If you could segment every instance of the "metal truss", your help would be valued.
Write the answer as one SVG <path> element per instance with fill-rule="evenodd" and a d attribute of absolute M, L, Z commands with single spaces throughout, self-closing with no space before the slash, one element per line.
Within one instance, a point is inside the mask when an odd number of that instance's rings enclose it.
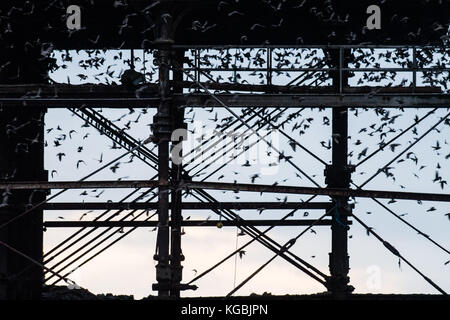
<path fill-rule="evenodd" d="M 347 232 L 354 219 L 371 233 L 392 253 L 405 261 L 441 294 L 446 292 L 422 273 L 397 250 L 355 215 L 347 202 L 350 197 L 372 198 L 395 216 L 423 235 L 420 230 L 405 221 L 376 199 L 424 200 L 450 202 L 450 195 L 361 189 L 382 171 L 382 167 L 360 186 L 354 185 L 350 178 L 356 166 L 366 161 L 423 120 L 418 121 L 354 166 L 347 164 L 348 108 L 434 108 L 450 108 L 450 96 L 436 87 L 417 87 L 417 72 L 450 72 L 449 68 L 431 69 L 417 67 L 416 47 L 412 47 L 414 53 L 412 66 L 405 68 L 349 68 L 344 65 L 344 55 L 358 46 L 324 46 L 319 48 L 335 52 L 330 66 L 313 68 L 275 68 L 268 62 L 265 69 L 267 84 L 259 85 L 199 81 L 211 71 L 262 71 L 260 69 L 235 67 L 223 68 L 202 68 L 199 59 L 199 50 L 224 48 L 212 46 L 178 46 L 163 42 L 170 36 L 162 23 L 159 53 L 159 84 L 147 84 L 138 90 L 101 85 L 0 85 L 0 108 L 67 108 L 85 122 L 126 150 L 125 155 L 130 154 L 156 170 L 157 174 L 149 180 L 129 181 L 61 181 L 0 181 L 0 190 L 37 190 L 64 189 L 55 195 L 34 205 L 31 209 L 24 206 L 10 206 L 23 212 L 10 221 L 1 224 L 0 229 L 38 208 L 46 210 L 106 210 L 93 221 L 47 221 L 42 225 L 46 228 L 75 227 L 80 229 L 44 255 L 45 282 L 53 285 L 66 280 L 73 269 L 84 265 L 138 228 L 145 227 L 157 228 L 157 283 L 152 287 L 162 296 L 180 296 L 180 291 L 195 289 L 194 282 L 240 251 L 235 251 L 188 283 L 182 283 L 182 270 L 181 227 L 237 227 L 252 238 L 240 250 L 256 241 L 273 252 L 273 256 L 227 295 L 233 294 L 276 258 L 280 257 L 320 283 L 336 296 L 346 296 L 352 292 L 348 276 Z M 186 127 L 184 111 L 186 107 L 221 108 L 230 112 L 234 121 L 230 121 L 225 129 L 248 127 L 248 131 L 260 141 L 266 141 L 257 131 L 263 128 L 282 127 L 277 118 L 287 109 L 303 107 L 332 108 L 332 134 L 340 138 L 332 146 L 332 164 L 328 165 L 302 145 L 283 132 L 285 136 L 325 166 L 326 187 L 321 187 L 292 161 L 286 161 L 317 186 L 312 187 L 209 182 L 204 180 L 213 174 L 206 171 L 215 159 L 211 157 L 208 162 L 196 166 L 172 164 L 169 156 L 170 136 L 175 128 Z M 292 247 L 312 226 L 331 226 L 332 250 L 330 257 L 330 275 L 326 274 L 293 253 Z M 94 109 L 95 107 L 112 108 L 157 108 L 153 126 L 153 138 L 141 141 L 134 138 Z M 410 88 L 362 87 L 349 87 L 346 81 L 346 73 L 355 72 L 412 72 L 413 84 Z M 129 188 L 134 190 L 118 203 L 55 203 L 50 201 L 68 189 Z M 220 202 L 205 190 L 226 190 L 240 192 L 307 194 L 313 196 L 304 202 Z M 246 220 L 233 210 L 294 210 L 281 219 Z M 266 234 L 277 226 L 306 226 L 304 230 L 284 244 L 279 243 Z M 305 79 L 296 78 L 297 85 L 272 85 L 272 77 L 274 72 L 301 72 Z M 219 220 L 183 220 L 182 210 L 210 210 L 218 215 Z M 194 49 L 197 53 L 194 63 L 185 68 L 173 58 L 173 52 Z M 298 209 L 316 209 L 326 211 L 319 219 L 288 219 Z M 400 157 L 450 116 L 449 113 L 384 167 Z M 333 85 L 317 86 L 317 78 L 309 74 L 326 74 L 332 81 Z M 200 149 L 209 150 L 219 138 L 213 137 L 201 143 Z M 199 202 L 183 202 L 182 194 L 191 194 Z M 330 196 L 331 202 L 311 202 L 317 196 Z M 115 221 L 116 210 L 128 212 L 125 217 Z M 207 172 L 208 176 L 199 182 L 194 177 L 200 172 Z M 100 228 L 106 228 L 86 243 L 81 243 Z M 245 108 L 242 118 L 229 108 Z M 145 145 L 153 141 L 159 150 L 155 153 Z M 275 47 L 265 46 L 270 62 Z M 312 79 L 316 85 L 298 85 L 306 79 Z M 448 253 L 446 248 L 427 236 L 426 238 Z M 247 123 L 273 116 L 252 126 Z M 138 191 L 150 196 L 145 202 Z M 183 74 L 188 75 L 189 81 L 183 81 Z M 263 232 L 257 227 L 268 226 Z M 124 227 L 132 228 L 126 232 L 121 231 Z M 230 148 L 236 148 L 237 144 L 233 142 Z M 5 247 L 16 250 L 2 242 Z M 194 92 L 185 92 L 194 87 Z M 108 166 L 102 166 L 96 173 Z M 210 90 L 221 91 L 214 94 Z M 150 215 L 149 210 L 157 211 Z"/>

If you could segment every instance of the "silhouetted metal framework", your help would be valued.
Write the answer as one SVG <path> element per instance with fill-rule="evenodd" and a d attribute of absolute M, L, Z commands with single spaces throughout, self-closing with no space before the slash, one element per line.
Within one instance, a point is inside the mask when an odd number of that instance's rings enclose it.
<path fill-rule="evenodd" d="M 446 294 L 440 287 L 418 270 L 390 244 L 352 213 L 349 197 L 367 197 L 373 199 L 387 210 L 448 253 L 446 249 L 379 202 L 377 198 L 450 201 L 450 195 L 365 190 L 360 186 L 352 187 L 351 176 L 356 166 L 347 164 L 348 108 L 433 108 L 426 118 L 436 109 L 450 107 L 450 98 L 437 87 L 419 87 L 416 83 L 416 72 L 450 72 L 449 68 L 429 69 L 418 67 L 414 56 L 413 64 L 405 68 L 361 68 L 357 71 L 404 71 L 413 73 L 413 85 L 409 88 L 349 87 L 348 73 L 355 70 L 345 64 L 352 48 L 411 48 L 415 51 L 431 44 L 437 46 L 442 35 L 427 24 L 431 21 L 445 21 L 448 4 L 431 3 L 425 15 L 422 6 L 413 3 L 400 13 L 412 18 L 402 28 L 407 32 L 419 26 L 426 26 L 419 38 L 412 39 L 384 30 L 369 34 L 357 32 L 355 40 L 342 45 L 346 32 L 362 25 L 358 15 L 367 7 L 367 1 L 338 6 L 341 13 L 357 18 L 336 27 L 318 25 L 311 33 L 301 32 L 301 44 L 297 30 L 317 22 L 308 14 L 302 12 L 302 20 L 294 13 L 285 12 L 287 30 L 270 33 L 253 30 L 242 44 L 242 37 L 249 22 L 238 15 L 230 18 L 211 9 L 217 7 L 218 1 L 160 1 L 147 9 L 148 19 L 138 16 L 126 26 L 122 24 L 124 15 L 142 11 L 149 2 L 132 0 L 129 7 L 114 8 L 85 1 L 71 1 L 84 7 L 88 13 L 88 27 L 68 35 L 59 19 L 49 15 L 49 24 L 56 26 L 44 34 L 44 40 L 53 42 L 57 49 L 119 48 L 143 48 L 157 50 L 159 84 L 148 84 L 136 94 L 135 90 L 122 86 L 45 84 L 47 69 L 39 70 L 31 63 L 41 59 L 38 52 L 24 54 L 18 49 L 4 46 L 6 56 L 0 59 L 0 66 L 7 62 L 0 74 L 0 139 L 2 146 L 0 161 L 0 190 L 11 194 L 10 201 L 0 208 L 0 298 L 39 298 L 42 282 L 53 285 L 67 279 L 74 267 L 80 267 L 140 227 L 157 227 L 156 282 L 153 286 L 160 296 L 180 296 L 180 291 L 195 289 L 194 282 L 256 240 L 273 252 L 274 256 L 228 295 L 236 291 L 276 257 L 281 257 L 320 283 L 336 296 L 346 296 L 353 291 L 348 274 L 347 233 L 353 218 L 377 238 L 391 252 L 405 261 L 441 293 Z M 246 119 L 264 119 L 262 124 L 249 130 L 263 140 L 257 131 L 267 125 L 282 129 L 282 123 L 272 120 L 288 108 L 317 107 L 332 108 L 332 164 L 328 165 L 313 154 L 324 166 L 327 187 L 276 186 L 195 181 L 189 169 L 171 162 L 169 155 L 171 134 L 175 128 L 186 128 L 184 106 L 225 108 L 237 118 L 228 126 L 247 127 Z M 13 151 L 17 143 L 16 133 L 7 128 L 18 118 L 32 123 L 24 134 L 28 139 L 45 134 L 40 121 L 48 108 L 66 108 L 126 150 L 126 154 L 132 154 L 159 172 L 148 181 L 85 181 L 90 175 L 78 181 L 49 182 L 43 164 L 43 142 L 36 143 L 27 155 L 18 155 Z M 209 82 L 200 82 L 200 75 L 214 69 L 201 67 L 196 58 L 194 65 L 185 63 L 185 51 L 193 49 L 199 54 L 203 49 L 240 48 L 265 48 L 269 62 L 275 48 L 320 48 L 330 55 L 329 65 L 312 68 L 278 69 L 268 64 L 265 68 L 267 84 L 262 85 Z M 182 269 L 182 227 L 197 226 L 211 227 L 219 225 L 237 227 L 253 239 L 189 282 L 183 284 Z M 328 275 L 321 271 L 289 250 L 311 226 L 331 226 L 332 240 Z M 151 139 L 139 142 L 92 108 L 156 108 Z M 66 190 L 76 188 L 133 188 L 132 192 L 117 203 L 52 203 L 48 202 Z M 206 190 L 223 190 L 301 194 L 310 194 L 308 201 L 300 203 L 248 202 L 219 202 Z M 106 210 L 92 221 L 42 221 L 42 210 L 71 210 L 75 209 Z M 44 255 L 42 251 L 42 229 L 51 227 L 76 227 L 80 229 Z M 280 220 L 245 220 L 233 211 L 241 209 L 293 210 Z M 267 235 L 275 226 L 307 226 L 297 237 L 282 245 Z M 272 84 L 272 74 L 278 71 L 299 71 L 305 75 L 300 86 L 278 86 Z M 184 221 L 182 214 L 184 209 L 211 210 L 219 216 L 220 220 Z M 208 15 L 219 27 L 200 32 L 186 27 L 201 15 Z M 326 211 L 319 219 L 288 219 L 297 209 L 318 209 Z M 319 86 L 313 75 L 327 73 L 333 82 L 328 86 Z M 75 246 L 98 228 L 106 229 L 86 244 Z M 190 192 L 199 202 L 182 202 L 182 192 Z M 98 25 L 97 15 L 106 13 L 110 18 L 108 23 Z M 245 119 L 239 118 L 232 110 L 237 107 L 246 108 Z M 331 202 L 312 202 L 317 195 L 330 195 Z M 27 41 L 26 37 L 6 40 L 20 47 Z M 254 6 L 242 0 L 240 9 L 247 14 Z M 220 71 L 255 71 L 251 68 L 229 67 Z M 40 34 L 45 26 L 37 19 L 38 25 L 30 36 Z M 241 28 L 235 33 L 224 32 L 232 23 Z M 132 210 L 120 219 L 115 221 L 116 211 Z M 238 91 L 242 93 L 212 94 L 210 90 Z M 46 199 L 48 189 L 63 189 L 55 195 Z M 142 203 L 143 195 L 136 195 L 143 188 L 151 188 L 143 194 L 150 197 Z M 30 208 L 27 204 L 32 191 L 37 193 Z M 157 144 L 156 154 L 146 146 L 149 142 Z M 448 114 L 436 123 L 426 134 L 448 118 Z M 384 147 L 419 123 L 421 120 L 387 143 Z M 262 8 L 262 17 L 270 18 L 270 12 Z M 157 221 L 150 219 L 156 214 L 149 214 L 150 209 L 156 209 Z M 328 34 L 336 30 L 336 39 L 329 40 Z M 74 249 L 66 258 L 60 258 L 61 253 Z M 186 93 L 182 89 L 199 88 L 196 92 Z M 377 45 L 357 44 L 364 41 L 374 41 Z M 58 261 L 49 270 L 46 263 Z M 301 168 L 290 162 L 300 172 L 308 177 Z M 60 12 L 61 8 L 50 7 L 52 12 Z M 269 226 L 263 232 L 255 226 Z M 148 33 L 147 28 L 153 23 L 155 27 Z M 309 152 L 303 145 L 295 141 L 298 146 Z M 397 9 L 388 4 L 386 10 Z M 21 68 L 21 73 L 15 76 L 16 69 Z M 262 41 L 268 39 L 274 40 L 269 44 Z M 37 14 L 44 7 L 37 6 Z M 274 118 L 265 117 L 267 111 Z M 123 227 L 132 228 L 123 233 Z M 115 235 L 119 237 L 107 243 Z"/>

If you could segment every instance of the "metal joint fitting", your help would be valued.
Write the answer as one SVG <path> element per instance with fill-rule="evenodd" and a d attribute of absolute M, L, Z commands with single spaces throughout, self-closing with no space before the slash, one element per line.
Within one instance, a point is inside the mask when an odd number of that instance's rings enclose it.
<path fill-rule="evenodd" d="M 169 265 L 166 263 L 162 264 L 160 261 L 156 266 L 156 279 L 159 281 L 170 280 L 171 278 L 171 271 Z"/>
<path fill-rule="evenodd" d="M 351 175 L 355 170 L 355 166 L 353 165 L 338 166 L 332 165 L 327 165 L 324 171 L 325 179 L 325 183 L 330 187 L 335 187 L 345 185 L 349 185 L 351 181 Z"/>

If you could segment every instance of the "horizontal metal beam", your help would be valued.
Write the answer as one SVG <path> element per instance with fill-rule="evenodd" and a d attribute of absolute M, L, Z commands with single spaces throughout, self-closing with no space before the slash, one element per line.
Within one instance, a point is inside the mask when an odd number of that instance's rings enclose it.
<path fill-rule="evenodd" d="M 79 85 L 65 84 L 55 84 L 16 84 L 12 85 L 8 84 L 4 84 L 0 85 L 0 98 L 18 98 L 31 100 L 41 98 L 52 99 L 80 98 L 84 99 L 95 98 L 112 98 L 113 96 L 127 98 L 136 98 L 136 94 L 135 90 L 126 86 L 118 85 L 92 84 L 83 84 Z M 154 97 L 158 92 L 158 85 L 154 83 L 149 83 L 139 89 L 139 97 Z"/>
<path fill-rule="evenodd" d="M 215 94 L 228 107 L 322 107 L 326 108 L 331 107 L 412 107 L 417 108 L 450 107 L 450 95 L 436 92 L 437 88 L 419 88 L 415 91 L 410 88 L 353 87 L 344 89 L 345 93 L 341 94 L 335 93 L 331 87 L 306 88 L 298 87 L 291 89 L 281 86 L 265 86 L 226 84 L 207 84 L 212 88 L 220 86 L 227 90 L 278 91 L 295 91 L 297 92 L 271 94 L 263 93 Z M 160 101 L 154 84 L 148 84 L 137 91 L 129 89 L 123 86 L 97 85 L 0 85 L 0 107 L 45 107 L 50 108 L 93 107 L 116 108 L 140 108 L 145 107 L 156 108 Z M 206 107 L 224 107 L 208 94 L 192 93 L 194 94 L 173 94 L 173 103 L 179 106 Z M 194 85 L 191 83 L 182 83 L 186 87 Z"/>
<path fill-rule="evenodd" d="M 357 197 L 378 198 L 395 199 L 418 200 L 439 201 L 450 202 L 450 194 L 438 194 L 407 192 L 387 191 L 331 188 L 319 188 L 311 187 L 247 184 L 208 182 L 189 182 L 181 181 L 179 185 L 170 185 L 169 187 L 173 189 L 183 189 L 183 190 L 196 189 L 228 190 L 238 192 L 242 191 L 253 192 L 296 194 L 324 195 L 332 197 Z M 72 189 L 127 188 L 154 188 L 158 187 L 158 181 L 141 180 L 129 181 L 82 181 L 34 182 L 21 181 L 5 182 L 0 182 L 0 189 L 19 190 Z"/>
<path fill-rule="evenodd" d="M 128 181 L 120 180 L 114 181 L 104 180 L 102 181 L 48 181 L 50 182 L 42 181 L 22 181 L 0 182 L 0 190 L 4 189 L 15 190 L 33 190 L 56 189 L 86 189 L 109 188 L 153 188 L 158 187 L 158 181 L 150 180 L 142 180 Z"/>
<path fill-rule="evenodd" d="M 342 70 L 342 71 L 361 72 L 414 72 L 412 71 L 421 72 L 435 72 L 440 73 L 445 72 L 449 72 L 450 68 L 441 67 L 427 68 L 419 68 L 421 67 L 413 68 L 403 68 L 399 67 L 395 68 L 391 67 L 391 68 L 386 67 L 378 68 L 341 68 L 343 69 L 335 68 L 329 68 L 311 67 L 307 68 L 301 67 L 298 68 L 292 67 L 266 68 L 262 67 L 256 68 L 258 67 L 203 67 L 199 68 L 191 67 L 189 68 L 184 68 L 185 71 L 209 71 L 207 72 L 216 71 L 235 71 L 239 72 L 246 71 L 265 71 L 269 69 L 275 72 L 328 72 Z"/>
<path fill-rule="evenodd" d="M 182 202 L 182 209 L 187 210 L 191 209 L 200 210 L 210 210 L 229 209 L 238 210 L 261 209 L 327 209 L 333 204 L 330 202 L 215 202 L 211 203 L 207 202 Z M 41 207 L 45 210 L 123 210 L 156 209 L 158 208 L 158 204 L 154 202 L 147 203 L 141 202 L 115 203 L 111 202 L 84 202 L 82 203 L 46 203 Z"/>
<path fill-rule="evenodd" d="M 263 92 L 297 94 L 328 94 L 339 93 L 334 86 L 305 86 L 285 85 L 263 84 L 232 83 L 220 82 L 200 82 L 203 87 L 213 90 L 255 92 Z M 343 93 L 348 94 L 368 94 L 375 90 L 377 93 L 394 94 L 428 94 L 432 93 L 437 94 L 442 93 L 441 87 L 433 87 L 429 86 L 425 87 L 378 87 L 360 86 L 358 87 L 343 87 Z M 187 81 L 171 81 L 171 84 L 176 87 L 185 88 L 194 88 L 198 86 L 197 82 Z M 320 68 L 310 68 L 314 71 L 320 71 Z M 267 71 L 267 69 L 262 69 L 259 71 Z M 323 70 L 332 71 L 329 69 L 325 69 Z"/>
<path fill-rule="evenodd" d="M 297 194 L 326 195 L 332 197 L 353 197 L 376 198 L 415 200 L 443 201 L 450 202 L 450 194 L 436 194 L 424 193 L 402 192 L 390 191 L 368 190 L 329 188 L 301 187 L 299 186 L 284 186 L 245 184 L 224 183 L 206 182 L 184 182 L 178 187 L 185 189 L 201 189 L 228 190 L 238 192 L 240 191 L 278 193 Z"/>
<path fill-rule="evenodd" d="M 333 50 L 344 49 L 410 49 L 414 48 L 421 49 L 434 49 L 442 47 L 442 45 L 418 44 L 369 44 L 365 43 L 349 45 L 339 44 L 285 44 L 287 45 L 279 44 L 272 44 L 264 43 L 252 45 L 250 44 L 213 44 L 209 45 L 203 44 L 173 44 L 170 48 L 179 50 L 182 49 L 186 50 L 193 49 L 203 50 L 212 49 L 223 50 L 236 48 L 243 49 L 261 49 L 265 48 L 278 49 L 328 49 L 326 50 L 335 49 Z"/>
<path fill-rule="evenodd" d="M 223 102 L 226 106 L 234 108 L 249 107 L 286 107 L 290 108 L 303 107 L 314 107 L 329 108 L 338 107 L 361 108 L 377 108 L 381 107 L 388 108 L 450 108 L 450 95 L 446 94 L 334 94 L 216 94 L 215 96 Z M 116 108 L 157 108 L 160 98 L 125 98 L 121 97 L 109 98 L 77 98 L 0 98 L 0 108 L 13 107 L 75 108 L 87 107 Z M 175 105 L 190 107 L 209 107 L 222 108 L 223 106 L 206 94 L 174 94 L 173 100 Z"/>
<path fill-rule="evenodd" d="M 331 220 L 327 219 L 318 221 L 311 219 L 281 220 L 269 220 L 243 220 L 239 221 L 233 220 L 186 220 L 181 223 L 181 226 L 186 227 L 218 227 L 220 224 L 225 227 L 236 226 L 270 226 L 274 225 L 279 226 L 309 226 L 313 224 L 317 225 L 326 226 L 331 225 Z M 67 228 L 90 227 L 158 227 L 158 221 L 45 221 L 44 226 L 48 228 L 61 228 L 65 227 Z"/>
<path fill-rule="evenodd" d="M 101 107 L 101 106 L 113 108 L 142 107 L 157 107 L 160 100 L 158 96 L 158 85 L 149 83 L 144 87 L 140 88 L 138 94 L 136 91 L 125 86 L 117 86 L 98 84 L 68 85 L 69 84 L 29 84 L 7 85 L 0 85 L 0 107 L 16 106 L 17 107 L 38 107 L 59 108 L 82 107 Z"/>
<path fill-rule="evenodd" d="M 378 107 L 427 108 L 435 107 L 442 108 L 446 108 L 450 107 L 450 94 L 430 94 L 422 93 L 410 94 L 378 93 L 357 94 L 272 94 L 216 94 L 215 96 L 228 107 L 247 107 L 251 106 L 258 107 L 321 107 L 325 108 L 338 107 L 349 107 L 380 108 Z M 190 94 L 192 95 L 175 96 L 174 101 L 176 104 L 196 107 L 224 107 L 208 94 Z"/>
<path fill-rule="evenodd" d="M 125 98 L 121 97 L 111 98 L 78 98 L 74 97 L 72 98 L 37 98 L 33 99 L 27 98 L 0 98 L 0 108 L 11 107 L 17 107 L 30 108 L 35 107 L 58 108 L 80 108 L 87 107 L 118 108 L 156 108 L 159 102 L 160 98 Z"/>
<path fill-rule="evenodd" d="M 4 99 L 11 98 L 25 100 L 47 99 L 51 100 L 79 98 L 86 99 L 135 98 L 157 98 L 159 92 L 157 83 L 147 83 L 138 88 L 139 92 L 136 94 L 136 89 L 121 85 L 89 84 L 74 85 L 68 84 L 0 84 L 0 98 Z M 303 86 L 264 84 L 259 84 L 216 82 L 200 82 L 204 87 L 215 90 L 256 91 L 265 91 L 295 93 L 312 94 L 329 94 L 338 93 L 335 87 L 331 86 Z M 422 94 L 439 93 L 443 93 L 440 87 L 423 86 L 413 87 L 385 87 L 359 86 L 357 87 L 344 87 L 343 92 L 347 94 L 364 94 L 375 93 L 398 94 L 413 94 L 418 93 Z M 198 83 L 191 81 L 169 81 L 170 85 L 179 88 L 191 88 Z M 319 71 L 321 68 L 312 68 L 311 70 Z"/>

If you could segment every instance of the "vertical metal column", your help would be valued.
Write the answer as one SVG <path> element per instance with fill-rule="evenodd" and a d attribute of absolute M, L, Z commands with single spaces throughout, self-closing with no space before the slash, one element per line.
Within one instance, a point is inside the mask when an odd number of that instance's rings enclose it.
<path fill-rule="evenodd" d="M 45 108 L 31 110 L 27 109 L 16 108 L 1 110 L 0 123 L 0 180 L 9 181 L 46 181 L 48 177 L 47 172 L 44 168 L 44 122 Z M 0 66 L 0 84 L 7 84 L 44 83 L 48 75 L 48 67 L 52 60 L 41 55 L 41 47 L 30 40 L 30 45 L 24 50 L 24 40 L 29 38 L 17 36 L 4 41 L 0 47 Z M 0 246 L 0 300 L 17 300 L 40 299 L 42 289 L 43 269 L 4 247 Z M 0 240 L 37 261 L 42 262 L 43 244 L 43 209 L 36 209 L 25 216 L 3 227 L 0 231 Z M 45 199 L 47 191 L 0 190 L 0 225 L 4 224 L 33 205 Z M 34 24 L 33 16 L 15 18 L 12 28 L 29 23 Z"/>
<path fill-rule="evenodd" d="M 331 252 L 329 258 L 330 278 L 328 282 L 328 289 L 336 296 L 343 296 L 353 292 L 353 287 L 348 285 L 350 280 L 348 276 L 349 268 L 349 261 L 347 244 L 348 236 L 348 215 L 351 214 L 351 208 L 347 205 L 348 197 L 334 197 L 333 201 L 336 207 L 332 212 L 332 224 L 331 228 L 332 234 Z M 347 108 L 334 108 L 332 118 L 332 137 L 333 141 L 332 146 L 332 165 L 326 168 L 326 179 L 327 187 L 332 188 L 348 188 L 350 185 L 350 178 L 353 167 L 347 165 L 348 143 L 347 144 L 348 131 L 348 115 Z"/>
<path fill-rule="evenodd" d="M 348 217 L 351 213 L 351 209 L 347 203 L 348 197 L 336 197 L 332 199 L 336 207 L 332 212 L 332 224 L 331 229 L 332 235 L 331 252 L 329 256 L 329 267 L 331 276 L 328 280 L 327 286 L 329 291 L 336 297 L 342 297 L 351 293 L 355 289 L 348 284 L 350 280 L 348 276 L 349 268 L 348 243 Z M 348 153 L 348 109 L 344 107 L 342 108 L 333 108 L 332 113 L 332 164 L 325 169 L 325 174 L 327 187 L 332 188 L 350 188 L 351 173 L 355 170 L 353 166 L 349 166 L 347 157 Z M 348 85 L 348 76 L 341 71 L 344 64 L 344 56 L 341 48 L 338 52 L 331 52 L 331 62 L 333 66 L 339 66 L 338 72 L 332 73 L 333 85 L 335 89 L 342 93 L 343 87 Z"/>
<path fill-rule="evenodd" d="M 171 224 L 171 259 L 170 263 L 171 273 L 171 283 L 170 296 L 176 297 L 180 297 L 180 286 L 182 278 L 182 267 L 181 263 L 184 259 L 181 246 L 181 224 L 183 219 L 182 214 L 182 190 L 173 190 L 171 193 Z M 184 108 L 173 108 L 173 121 L 175 129 L 186 129 L 186 125 L 184 122 Z M 183 165 L 172 162 L 172 181 L 175 185 L 181 180 Z M 183 72 L 180 70 L 174 70 L 173 75 L 173 81 L 181 83 L 183 80 Z M 181 68 L 183 65 L 184 51 L 177 51 L 175 57 L 177 63 Z M 183 88 L 181 87 L 174 87 L 173 93 L 183 93 Z M 182 150 L 180 152 L 182 155 Z"/>
<path fill-rule="evenodd" d="M 161 101 L 157 113 L 154 118 L 153 130 L 155 139 L 158 145 L 158 181 L 159 185 L 158 192 L 158 228 L 155 260 L 158 261 L 156 268 L 156 273 L 157 285 L 152 288 L 158 291 L 158 296 L 168 296 L 170 287 L 171 277 L 169 262 L 169 191 L 168 187 L 169 183 L 169 143 L 172 127 L 170 111 L 171 107 L 170 86 L 169 80 L 170 74 L 170 44 L 172 17 L 164 6 L 162 6 L 158 16 L 157 26 L 158 38 L 157 43 L 159 46 L 158 54 L 159 72 L 159 88 Z"/>

